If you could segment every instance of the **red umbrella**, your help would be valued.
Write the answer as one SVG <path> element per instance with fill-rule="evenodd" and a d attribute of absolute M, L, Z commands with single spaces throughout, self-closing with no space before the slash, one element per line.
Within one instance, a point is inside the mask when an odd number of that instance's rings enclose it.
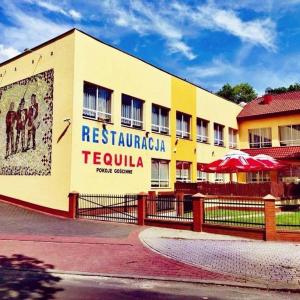
<path fill-rule="evenodd" d="M 265 170 L 266 166 L 263 163 L 246 153 L 238 150 L 233 150 L 222 158 L 215 161 L 205 166 L 204 169 L 207 172 L 225 173 L 248 172 L 252 172 L 256 171 Z"/>
<path fill-rule="evenodd" d="M 262 154 L 260 154 L 253 157 L 253 158 L 264 164 L 266 168 L 265 170 L 278 170 L 287 167 L 287 165 L 279 161 L 268 155 Z"/>

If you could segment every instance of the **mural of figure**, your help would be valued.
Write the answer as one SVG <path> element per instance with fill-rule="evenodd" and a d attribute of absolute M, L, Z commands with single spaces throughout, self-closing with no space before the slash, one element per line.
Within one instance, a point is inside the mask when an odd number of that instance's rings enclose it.
<path fill-rule="evenodd" d="M 31 99 L 31 105 L 29 108 L 28 114 L 27 131 L 27 150 L 31 149 L 30 148 L 31 138 L 32 140 L 32 149 L 35 150 L 36 146 L 36 138 L 35 140 L 36 135 L 36 131 L 39 125 L 37 120 L 38 114 L 38 105 L 35 94 L 32 94 Z"/>
<path fill-rule="evenodd" d="M 7 135 L 6 144 L 6 154 L 5 158 L 6 160 L 9 156 L 10 155 L 14 153 L 14 124 L 16 120 L 16 113 L 14 110 L 14 102 L 11 102 L 10 105 L 9 110 L 6 115 L 6 137 Z"/>
<path fill-rule="evenodd" d="M 17 109 L 16 126 L 17 133 L 16 140 L 15 149 L 15 153 L 19 152 L 18 151 L 18 149 L 20 138 L 21 136 L 21 142 L 22 152 L 24 152 L 26 151 L 25 142 L 25 129 L 28 116 L 27 109 L 24 108 L 25 102 L 25 100 L 26 99 L 22 98 L 19 104 L 18 111 Z"/>

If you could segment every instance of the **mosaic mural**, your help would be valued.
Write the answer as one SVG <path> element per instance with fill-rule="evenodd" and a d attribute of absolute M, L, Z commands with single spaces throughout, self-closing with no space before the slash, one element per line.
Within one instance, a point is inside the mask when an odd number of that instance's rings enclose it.
<path fill-rule="evenodd" d="M 38 175 L 43 176 L 51 174 L 52 135 L 53 109 L 53 90 L 54 72 L 52 69 L 9 85 L 0 88 L 0 154 L 0 175 Z"/>

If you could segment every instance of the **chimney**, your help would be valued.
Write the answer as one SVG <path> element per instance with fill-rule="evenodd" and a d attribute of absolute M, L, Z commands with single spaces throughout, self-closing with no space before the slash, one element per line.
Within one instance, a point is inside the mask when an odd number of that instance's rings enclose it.
<path fill-rule="evenodd" d="M 272 95 L 270 94 L 265 94 L 263 97 L 263 104 L 270 104 L 272 101 Z"/>
<path fill-rule="evenodd" d="M 262 103 L 265 104 L 270 104 L 272 101 L 272 96 L 271 92 L 272 90 L 271 88 L 267 88 L 265 91 L 265 96 L 264 94 Z"/>

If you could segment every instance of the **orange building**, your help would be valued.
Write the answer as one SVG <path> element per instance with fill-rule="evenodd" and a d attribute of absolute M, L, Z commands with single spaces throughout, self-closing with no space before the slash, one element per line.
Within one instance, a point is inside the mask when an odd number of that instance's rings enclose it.
<path fill-rule="evenodd" d="M 296 92 L 290 92 L 282 94 L 267 94 L 254 100 L 246 105 L 237 117 L 239 131 L 240 149 L 252 155 L 263 154 L 269 155 L 275 158 L 284 161 L 290 167 L 279 172 L 262 172 L 252 173 L 242 176 L 241 181 L 251 182 L 277 180 L 288 183 L 299 183 L 300 177 L 300 91 Z"/>

